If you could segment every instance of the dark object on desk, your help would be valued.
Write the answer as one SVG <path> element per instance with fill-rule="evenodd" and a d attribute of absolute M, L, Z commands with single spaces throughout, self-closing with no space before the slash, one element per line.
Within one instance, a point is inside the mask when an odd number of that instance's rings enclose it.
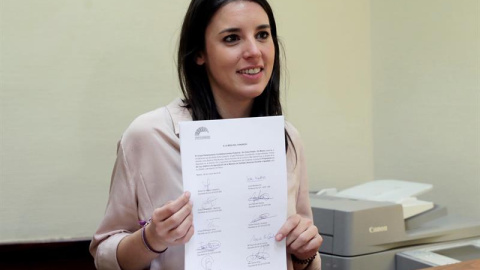
<path fill-rule="evenodd" d="M 72 242 L 33 243 L 21 244 L 16 244 L 0 245 L 0 269 L 11 270 L 24 270 L 28 269 L 43 270 L 62 270 L 66 269 L 73 270 L 95 270 L 93 259 L 88 250 L 90 241 L 74 241 Z"/>

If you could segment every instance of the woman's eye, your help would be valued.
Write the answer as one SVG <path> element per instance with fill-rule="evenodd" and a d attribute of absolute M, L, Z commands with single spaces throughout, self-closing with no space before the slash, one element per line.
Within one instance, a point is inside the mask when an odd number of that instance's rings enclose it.
<path fill-rule="evenodd" d="M 262 31 L 257 34 L 257 38 L 261 39 L 265 40 L 263 39 L 268 39 L 270 35 L 270 33 L 266 31 Z"/>
<path fill-rule="evenodd" d="M 239 40 L 239 37 L 237 35 L 231 34 L 233 35 L 229 35 L 223 38 L 223 41 L 227 43 L 232 43 Z"/>

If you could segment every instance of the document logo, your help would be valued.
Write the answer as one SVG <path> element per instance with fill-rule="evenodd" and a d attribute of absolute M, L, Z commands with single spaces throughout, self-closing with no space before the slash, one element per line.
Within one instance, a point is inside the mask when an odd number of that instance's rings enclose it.
<path fill-rule="evenodd" d="M 198 140 L 210 139 L 210 137 L 208 129 L 205 127 L 200 127 L 196 130 L 195 135 L 195 139 Z"/>

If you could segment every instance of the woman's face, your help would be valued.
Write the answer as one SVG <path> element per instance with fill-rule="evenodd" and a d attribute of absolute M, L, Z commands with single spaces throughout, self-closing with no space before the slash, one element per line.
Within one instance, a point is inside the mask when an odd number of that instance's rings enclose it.
<path fill-rule="evenodd" d="M 275 57 L 275 50 L 272 38 L 268 16 L 261 6 L 256 3 L 248 1 L 235 1 L 225 5 L 216 12 L 206 29 L 205 38 L 205 50 L 197 59 L 197 64 L 205 65 L 215 100 L 218 105 L 252 104 L 254 98 L 260 95 L 265 88 L 271 76 Z"/>

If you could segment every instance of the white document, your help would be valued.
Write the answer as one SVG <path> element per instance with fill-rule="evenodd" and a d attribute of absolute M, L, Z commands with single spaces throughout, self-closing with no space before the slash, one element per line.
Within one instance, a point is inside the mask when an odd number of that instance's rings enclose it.
<path fill-rule="evenodd" d="M 191 192 L 195 232 L 192 238 L 185 246 L 185 270 L 243 270 L 247 269 L 264 270 L 287 270 L 285 239 L 279 242 L 275 241 L 275 235 L 287 219 L 287 182 L 284 119 L 281 115 L 272 117 L 263 117 L 219 120 L 180 122 L 181 152 L 184 190 Z"/>

